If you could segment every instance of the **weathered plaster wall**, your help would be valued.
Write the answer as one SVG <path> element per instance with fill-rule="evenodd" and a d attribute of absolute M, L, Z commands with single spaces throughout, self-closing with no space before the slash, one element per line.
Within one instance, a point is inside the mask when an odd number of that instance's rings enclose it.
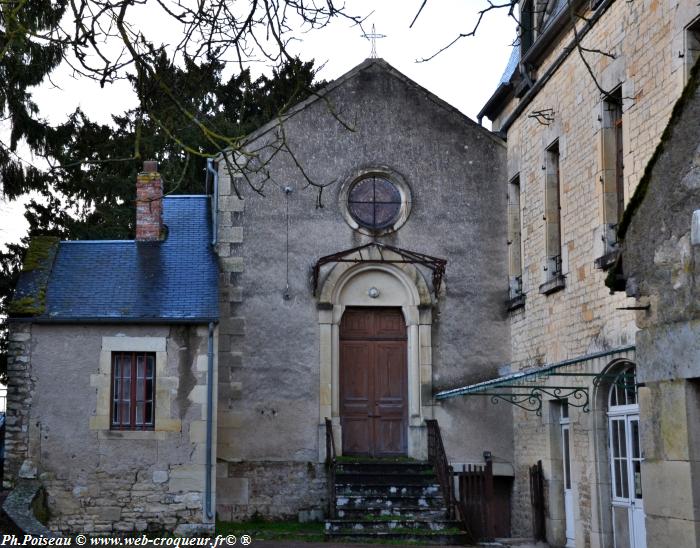
<path fill-rule="evenodd" d="M 521 187 L 524 308 L 511 314 L 511 340 L 513 367 L 517 369 L 573 358 L 593 352 L 635 344 L 634 312 L 617 309 L 636 304 L 622 293 L 611 295 L 604 283 L 606 272 L 595 267 L 595 260 L 605 253 L 601 240 L 605 221 L 601 178 L 608 176 L 603 159 L 604 117 L 602 95 L 580 56 L 574 49 L 507 131 L 508 155 L 505 183 L 518 173 Z M 616 0 L 583 40 L 583 46 L 613 53 L 614 58 L 590 53 L 585 56 L 598 83 L 608 91 L 621 84 L 623 100 L 623 132 L 625 201 L 632 195 L 668 121 L 688 74 L 685 55 L 685 27 L 700 14 L 697 3 L 690 0 L 627 2 Z M 607 489 L 607 468 L 594 460 L 598 447 L 607 447 L 606 431 L 574 424 L 577 446 L 574 455 L 574 488 L 591 496 L 576 498 L 575 519 L 584 525 L 577 533 L 577 545 L 612 542 L 612 531 L 605 521 L 609 509 L 595 505 L 606 495 L 595 491 Z M 556 293 L 544 296 L 538 292 L 545 275 L 545 223 L 544 216 L 545 150 L 558 139 L 560 156 L 562 251 L 566 288 Z M 514 534 L 528 534 L 531 529 L 531 512 L 527 468 L 540 459 L 553 459 L 540 418 L 515 412 L 516 475 L 513 518 Z M 535 71 L 540 79 L 573 36 L 571 32 L 554 46 Z M 547 126 L 528 116 L 530 112 L 552 108 L 555 120 Z M 504 112 L 513 110 L 513 103 Z"/>
<path fill-rule="evenodd" d="M 644 413 L 642 440 L 645 458 L 643 470 L 648 545 L 653 546 L 700 546 L 700 449 L 697 425 L 700 418 L 700 365 L 698 341 L 700 337 L 700 249 L 697 226 L 693 227 L 693 214 L 700 202 L 700 65 L 674 112 L 671 125 L 665 134 L 656 162 L 646 178 L 643 200 L 633 213 L 624 244 L 623 267 L 629 292 L 637 296 L 640 304 L 650 304 L 650 310 L 637 312 L 637 323 L 641 329 L 637 337 L 639 380 L 646 383 L 640 405 Z"/>
<path fill-rule="evenodd" d="M 319 412 L 319 315 L 310 282 L 311 267 L 319 257 L 367 243 L 372 239 L 352 229 L 344 219 L 339 199 L 341 186 L 360 170 L 384 167 L 399 175 L 412 190 L 412 210 L 403 228 L 376 241 L 448 259 L 445 293 L 432 311 L 431 347 L 421 349 L 432 362 L 434 390 L 493 377 L 500 365 L 509 361 L 508 330 L 503 304 L 506 297 L 505 196 L 499 181 L 504 180 L 504 147 L 485 131 L 426 94 L 375 63 L 328 94 L 329 102 L 317 101 L 284 122 L 285 141 L 311 180 L 329 185 L 322 194 L 322 207 L 317 207 L 317 197 L 288 153 L 279 153 L 267 167 L 272 178 L 265 183 L 263 198 L 251 191 L 242 178 L 237 181 L 245 200 L 235 198 L 225 164 L 221 161 L 219 253 L 223 273 L 222 298 L 219 456 L 219 460 L 296 467 L 298 462 L 318 463 L 323 444 Z M 483 401 L 445 402 L 436 417 L 447 425 L 446 444 L 450 458 L 460 462 L 481 462 L 484 448 L 505 461 L 511 460 L 510 416 L 493 411 Z M 219 495 L 220 508 L 228 512 L 246 503 L 267 512 L 267 506 L 250 491 Z M 269 128 L 254 145 L 273 139 L 275 128 Z M 290 299 L 284 298 L 288 256 Z M 350 132 L 333 115 L 328 106 L 353 128 Z M 313 474 L 309 474 L 308 489 L 317 489 Z M 287 202 L 289 209 L 289 246 L 287 251 Z M 431 406 L 429 393 L 421 404 Z M 288 196 L 283 191 L 284 185 L 293 188 Z"/>
<path fill-rule="evenodd" d="M 23 374 L 10 374 L 8 417 L 13 429 L 21 424 L 20 431 L 14 431 L 8 450 L 7 481 L 15 481 L 21 464 L 20 477 L 38 476 L 46 489 L 51 513 L 50 529 L 64 532 L 93 532 L 97 533 L 196 528 L 207 521 L 204 516 L 207 347 L 207 327 L 91 326 L 32 325 L 30 339 L 13 359 L 29 367 Z M 156 353 L 156 403 L 154 431 L 110 431 L 109 423 L 110 352 L 120 350 L 151 351 Z M 20 324 L 12 330 L 13 340 L 24 338 L 28 324 Z M 16 396 L 30 398 L 30 408 Z M 29 415 L 21 415 L 21 405 Z"/>

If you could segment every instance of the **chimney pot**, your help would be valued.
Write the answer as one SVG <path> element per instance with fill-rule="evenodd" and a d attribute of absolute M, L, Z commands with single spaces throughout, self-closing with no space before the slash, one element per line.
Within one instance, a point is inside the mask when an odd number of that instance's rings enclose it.
<path fill-rule="evenodd" d="M 158 162 L 154 160 L 146 160 L 143 164 L 143 172 L 150 173 L 157 173 L 158 171 Z"/>

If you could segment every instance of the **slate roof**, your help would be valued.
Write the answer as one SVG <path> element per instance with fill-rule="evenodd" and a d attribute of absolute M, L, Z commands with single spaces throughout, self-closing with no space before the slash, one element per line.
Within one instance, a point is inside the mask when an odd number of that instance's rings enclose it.
<path fill-rule="evenodd" d="M 43 301 L 42 312 L 31 316 L 31 321 L 46 322 L 124 322 L 147 323 L 198 323 L 218 320 L 218 267 L 212 244 L 212 227 L 208 196 L 172 196 L 164 198 L 163 207 L 164 222 L 168 230 L 167 238 L 161 242 L 111 241 L 60 241 L 52 264 L 46 269 L 48 276 L 45 287 L 38 287 L 37 279 L 42 277 L 33 272 L 24 272 L 20 277 L 15 293 L 14 301 L 30 295 Z"/>
<path fill-rule="evenodd" d="M 513 46 L 507 65 L 503 73 L 499 82 L 499 85 L 505 84 L 509 83 L 511 78 L 515 72 L 518 66 L 520 55 L 520 50 L 519 46 Z"/>

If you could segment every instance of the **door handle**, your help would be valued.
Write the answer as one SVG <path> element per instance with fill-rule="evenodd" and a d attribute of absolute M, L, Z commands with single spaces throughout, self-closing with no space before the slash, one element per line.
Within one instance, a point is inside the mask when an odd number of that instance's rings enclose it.
<path fill-rule="evenodd" d="M 382 415 L 374 414 L 368 414 L 368 417 L 371 418 L 378 418 Z"/>

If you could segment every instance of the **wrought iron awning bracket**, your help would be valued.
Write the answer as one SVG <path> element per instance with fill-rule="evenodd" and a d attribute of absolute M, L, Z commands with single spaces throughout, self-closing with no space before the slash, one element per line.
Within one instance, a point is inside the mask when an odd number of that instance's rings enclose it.
<path fill-rule="evenodd" d="M 492 403 L 497 403 L 497 398 L 529 411 L 534 411 L 540 417 L 543 397 L 547 396 L 552 399 L 560 401 L 565 401 L 572 407 L 581 408 L 583 412 L 588 413 L 590 409 L 589 391 L 587 387 L 547 386 L 534 385 L 530 386 L 522 385 L 499 385 L 498 389 L 515 390 L 507 392 L 484 390 L 475 391 L 469 394 L 475 396 L 488 396 L 492 398 Z M 526 401 L 528 405 L 523 405 Z M 537 405 L 535 400 L 539 401 Z"/>
<path fill-rule="evenodd" d="M 429 268 L 432 272 L 432 280 L 435 297 L 438 299 L 447 264 L 446 260 L 376 242 L 373 242 L 330 255 L 319 258 L 314 265 L 312 271 L 313 295 L 317 295 L 321 269 L 324 265 L 332 263 L 356 263 L 367 262 L 397 264 L 418 264 Z M 379 259 L 365 258 L 362 251 L 371 248 L 376 248 L 379 254 Z M 400 259 L 387 258 L 382 251 L 389 251 L 399 255 Z M 359 257 L 351 257 L 357 253 Z"/>
<path fill-rule="evenodd" d="M 599 373 L 571 370 L 564 372 L 562 368 L 573 366 L 578 369 L 583 369 L 582 364 L 588 361 L 622 354 L 634 349 L 633 345 L 602 351 L 544 366 L 536 369 L 524 370 L 469 385 L 441 391 L 433 395 L 437 401 L 455 397 L 474 396 L 490 396 L 494 404 L 499 400 L 504 400 L 540 414 L 542 408 L 532 401 L 530 408 L 522 405 L 527 398 L 534 397 L 541 400 L 550 399 L 562 401 L 566 400 L 570 406 L 580 408 L 586 413 L 590 412 L 591 386 L 598 389 L 604 381 L 611 385 L 615 384 L 624 389 L 630 389 L 643 384 L 637 383 L 634 373 L 627 369 L 615 372 L 608 370 Z M 632 363 L 623 356 L 618 364 Z M 563 377 L 561 386 L 553 377 Z M 564 378 L 573 378 L 566 382 Z"/>

